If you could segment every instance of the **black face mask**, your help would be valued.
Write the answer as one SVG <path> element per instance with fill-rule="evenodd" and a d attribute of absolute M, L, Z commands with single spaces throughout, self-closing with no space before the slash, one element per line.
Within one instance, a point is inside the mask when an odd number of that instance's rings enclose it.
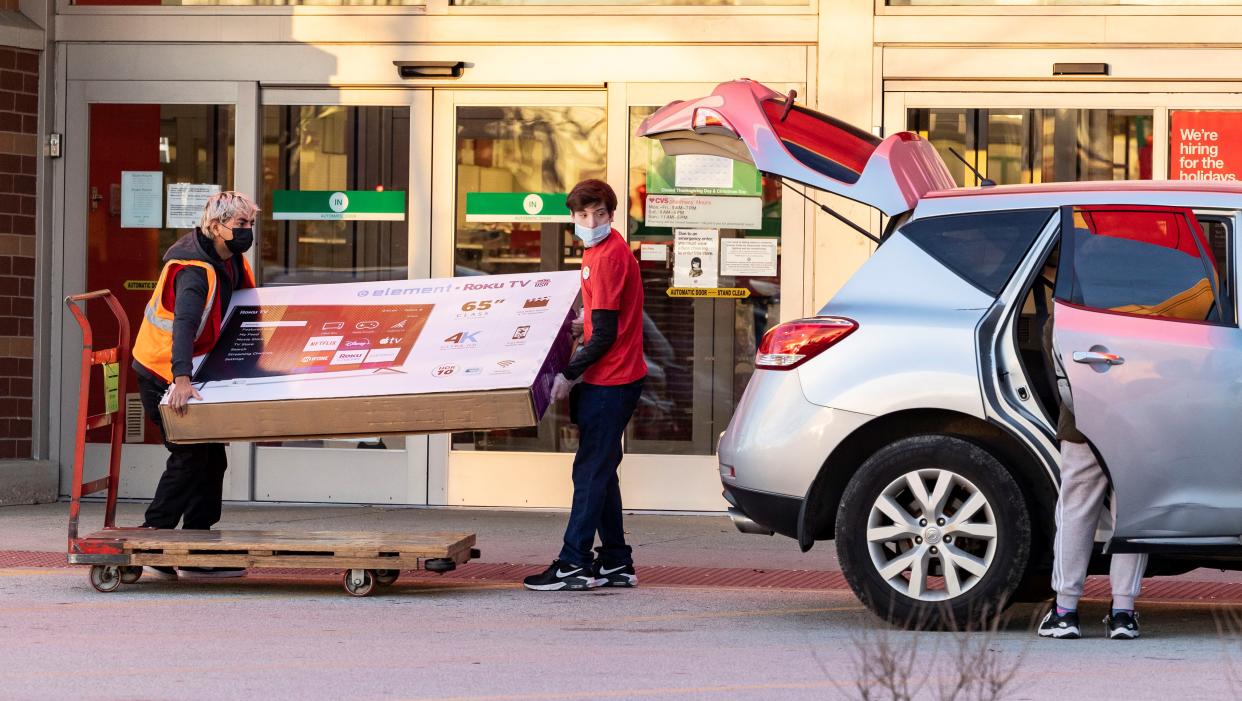
<path fill-rule="evenodd" d="M 237 228 L 231 229 L 234 238 L 225 242 L 227 249 L 235 255 L 239 255 L 244 253 L 250 249 L 253 243 L 254 236 L 252 228 Z"/>

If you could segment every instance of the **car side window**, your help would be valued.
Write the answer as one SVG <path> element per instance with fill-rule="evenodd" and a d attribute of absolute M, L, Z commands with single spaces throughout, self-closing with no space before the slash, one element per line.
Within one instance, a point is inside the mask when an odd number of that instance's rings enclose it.
<path fill-rule="evenodd" d="M 1237 323 L 1235 307 L 1236 296 L 1234 274 L 1230 263 L 1233 246 L 1234 220 L 1232 216 L 1221 214 L 1196 214 L 1196 218 L 1204 232 L 1208 242 L 1208 250 L 1219 279 L 1217 293 L 1221 303 L 1222 322 L 1232 325 Z"/>
<path fill-rule="evenodd" d="M 1049 209 L 995 211 L 933 217 L 911 221 L 900 228 L 899 232 L 928 254 L 974 286 L 992 296 L 998 296 L 1056 210 Z"/>
<path fill-rule="evenodd" d="M 1225 221 L 1201 222 L 1189 208 L 1084 206 L 1065 211 L 1063 221 L 1072 234 L 1064 240 L 1057 298 L 1077 305 L 1117 313 L 1185 321 L 1232 323 L 1232 315 L 1220 294 L 1227 280 L 1229 227 Z M 1225 251 L 1218 259 L 1217 250 Z"/>

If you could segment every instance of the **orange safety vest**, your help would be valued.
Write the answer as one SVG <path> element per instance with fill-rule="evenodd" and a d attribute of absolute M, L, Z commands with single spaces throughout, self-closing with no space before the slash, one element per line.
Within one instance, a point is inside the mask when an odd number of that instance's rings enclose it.
<path fill-rule="evenodd" d="M 210 351 L 218 340 L 223 312 L 218 295 L 218 282 L 216 270 L 211 263 L 199 260 L 169 260 L 163 268 L 160 277 L 144 312 L 144 318 L 133 347 L 133 357 L 137 362 L 169 383 L 173 382 L 172 369 L 173 328 L 175 304 L 175 285 L 169 284 L 179 270 L 192 266 L 204 269 L 208 283 L 207 301 L 198 328 L 193 347 L 193 355 L 196 360 Z M 244 278 L 235 289 L 252 288 L 256 286 L 252 270 L 247 260 L 242 258 Z"/>

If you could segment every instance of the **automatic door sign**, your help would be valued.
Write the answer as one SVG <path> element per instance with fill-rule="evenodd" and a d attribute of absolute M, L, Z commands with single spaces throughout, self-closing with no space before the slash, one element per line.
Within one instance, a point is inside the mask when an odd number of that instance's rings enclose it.
<path fill-rule="evenodd" d="M 570 223 L 572 219 L 566 203 L 567 193 L 523 193 L 467 192 L 466 197 L 466 221 L 484 223 Z"/>
<path fill-rule="evenodd" d="M 397 190 L 314 191 L 279 190 L 273 192 L 272 219 L 278 220 L 365 221 L 404 221 L 406 211 L 405 192 Z"/>
<path fill-rule="evenodd" d="M 746 298 L 750 296 L 750 290 L 746 288 L 685 288 L 671 287 L 666 290 L 667 296 L 678 298 Z"/>

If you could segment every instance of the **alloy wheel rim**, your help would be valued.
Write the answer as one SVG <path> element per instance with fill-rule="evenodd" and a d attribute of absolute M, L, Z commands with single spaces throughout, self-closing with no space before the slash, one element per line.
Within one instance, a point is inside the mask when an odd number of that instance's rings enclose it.
<path fill-rule="evenodd" d="M 976 485 L 953 471 L 937 468 L 925 468 L 906 473 L 893 481 L 881 492 L 871 507 L 866 528 L 866 539 L 873 566 L 882 578 L 897 592 L 920 601 L 942 601 L 960 596 L 978 584 L 993 566 L 998 540 L 995 513 L 987 498 Z"/>

